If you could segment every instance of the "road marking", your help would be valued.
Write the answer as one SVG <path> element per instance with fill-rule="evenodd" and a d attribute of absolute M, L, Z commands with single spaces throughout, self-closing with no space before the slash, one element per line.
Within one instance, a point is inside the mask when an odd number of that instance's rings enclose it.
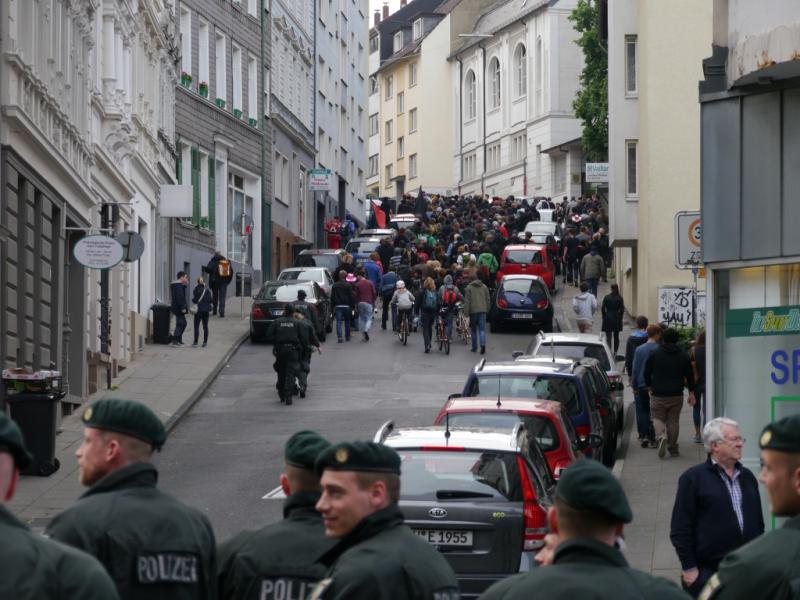
<path fill-rule="evenodd" d="M 262 499 L 269 500 L 278 500 L 285 499 L 286 497 L 281 486 L 279 486 L 272 490 L 262 497 Z"/>

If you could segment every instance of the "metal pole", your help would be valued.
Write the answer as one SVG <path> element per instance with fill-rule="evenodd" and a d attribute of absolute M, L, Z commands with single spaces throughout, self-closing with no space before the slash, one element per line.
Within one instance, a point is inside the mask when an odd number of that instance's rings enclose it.
<path fill-rule="evenodd" d="M 106 366 L 106 377 L 107 389 L 111 389 L 112 385 L 112 376 L 110 352 L 110 300 L 109 296 L 110 278 L 110 273 L 108 269 L 102 269 L 101 274 L 100 323 L 100 353 L 108 355 L 108 360 Z M 101 228 L 105 231 L 112 231 L 112 206 L 104 203 L 101 207 Z"/>
<path fill-rule="evenodd" d="M 246 270 L 246 258 L 245 235 L 245 211 L 244 204 L 243 202 L 240 223 L 241 248 L 242 256 L 242 269 L 240 275 L 240 309 L 241 319 L 244 319 L 244 281 Z"/>
<path fill-rule="evenodd" d="M 692 313 L 691 318 L 692 328 L 695 328 L 697 325 L 696 308 L 697 310 L 697 290 L 698 270 L 699 272 L 698 266 L 695 261 L 692 265 L 693 282 L 692 299 Z"/>

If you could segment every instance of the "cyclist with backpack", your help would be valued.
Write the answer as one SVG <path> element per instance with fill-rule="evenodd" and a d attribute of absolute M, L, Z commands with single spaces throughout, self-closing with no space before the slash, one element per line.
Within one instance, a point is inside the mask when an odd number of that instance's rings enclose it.
<path fill-rule="evenodd" d="M 231 262 L 218 250 L 217 250 L 207 265 L 201 269 L 209 275 L 209 284 L 212 294 L 212 315 L 218 315 L 223 318 L 225 314 L 225 303 L 227 288 L 233 277 L 233 270 Z"/>
<path fill-rule="evenodd" d="M 460 291 L 454 284 L 452 275 L 447 274 L 444 278 L 444 281 L 438 292 L 440 311 L 440 316 L 445 322 L 447 338 L 452 340 L 453 319 L 455 314 L 458 303 L 463 300 L 463 296 Z"/>
<path fill-rule="evenodd" d="M 427 277 L 424 281 L 419 296 L 420 300 L 419 304 L 422 330 L 424 343 L 424 352 L 429 354 L 431 347 L 431 343 L 434 323 L 436 319 L 439 305 L 438 296 L 433 278 Z"/>

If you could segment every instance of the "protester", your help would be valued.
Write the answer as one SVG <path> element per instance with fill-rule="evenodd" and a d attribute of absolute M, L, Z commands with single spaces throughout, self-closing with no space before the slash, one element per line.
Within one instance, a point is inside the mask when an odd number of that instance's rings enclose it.
<path fill-rule="evenodd" d="M 179 347 L 183 346 L 182 337 L 187 325 L 186 317 L 184 316 L 188 313 L 187 296 L 188 275 L 183 271 L 179 271 L 176 276 L 176 280 L 170 284 L 171 304 L 170 308 L 172 313 L 175 317 L 175 329 L 172 338 L 172 347 Z"/>
<path fill-rule="evenodd" d="M 481 280 L 476 278 L 469 282 L 464 293 L 464 311 L 469 317 L 469 322 L 471 333 L 471 351 L 476 352 L 479 343 L 481 354 L 485 354 L 486 340 L 486 318 L 491 306 L 491 301 L 489 289 Z"/>
<path fill-rule="evenodd" d="M 352 286 L 346 280 L 348 274 L 346 270 L 342 269 L 338 273 L 337 281 L 333 285 L 331 291 L 331 302 L 334 308 L 334 314 L 336 322 L 336 326 L 337 338 L 339 343 L 350 340 L 352 314 L 355 308 L 355 300 Z"/>
<path fill-rule="evenodd" d="M 588 254 L 583 257 L 580 264 L 580 271 L 581 279 L 587 283 L 589 287 L 589 292 L 597 298 L 597 290 L 600 279 L 604 277 L 606 272 L 605 264 L 603 259 L 599 254 L 596 245 L 592 245 Z"/>
<path fill-rule="evenodd" d="M 597 309 L 597 304 L 596 297 L 589 292 L 589 285 L 586 281 L 580 283 L 580 293 L 573 298 L 572 304 L 573 310 L 576 315 L 579 332 L 584 333 L 591 333 L 593 325 L 593 316 Z"/>
<path fill-rule="evenodd" d="M 363 333 L 363 341 L 369 342 L 369 332 L 372 326 L 374 305 L 377 297 L 375 287 L 371 281 L 367 279 L 364 269 L 357 270 L 357 280 L 354 286 L 354 299 L 357 308 L 359 325 L 358 329 Z"/>
<path fill-rule="evenodd" d="M 390 303 L 395 291 L 398 280 L 398 276 L 394 270 L 390 270 L 381 277 L 380 288 L 382 304 L 381 323 L 381 329 L 386 331 L 389 312 L 391 307 Z M 392 324 L 392 328 L 395 332 L 397 328 L 396 315 L 392 309 L 391 318 Z"/>
<path fill-rule="evenodd" d="M 437 292 L 434 280 L 428 276 L 424 281 L 419 300 L 421 323 L 424 345 L 424 352 L 429 353 L 431 349 L 431 345 L 433 329 L 439 306 Z"/>
<path fill-rule="evenodd" d="M 440 316 L 445 320 L 446 334 L 448 339 L 452 340 L 453 318 L 458 303 L 463 301 L 463 296 L 458 288 L 454 285 L 452 275 L 448 274 L 443 278 L 443 283 L 438 292 L 438 300 L 440 307 Z"/>
<path fill-rule="evenodd" d="M 646 330 L 649 323 L 647 317 L 643 315 L 638 315 L 635 320 L 635 328 L 630 334 L 626 343 L 625 358 L 625 370 L 629 377 L 629 384 L 633 387 L 632 379 L 634 354 L 636 349 L 647 341 L 647 335 Z M 636 389 L 634 386 L 634 394 Z"/>
<path fill-rule="evenodd" d="M 218 249 L 208 264 L 202 270 L 209 274 L 209 284 L 213 297 L 213 315 L 219 314 L 220 318 L 224 318 L 226 301 L 227 288 L 233 277 L 233 270 L 230 262 Z"/>
<path fill-rule="evenodd" d="M 659 324 L 651 324 L 646 327 L 646 342 L 635 349 L 631 372 L 631 383 L 635 393 L 635 405 L 638 435 L 641 448 L 653 448 L 657 447 L 654 427 L 651 415 L 650 390 L 646 383 L 644 373 L 647 362 L 651 355 L 658 349 L 661 339 L 662 330 Z"/>
<path fill-rule="evenodd" d="M 607 342 L 612 349 L 615 356 L 619 351 L 619 334 L 622 329 L 625 311 L 624 300 L 620 294 L 618 285 L 615 283 L 611 285 L 611 292 L 604 297 L 601 305 L 602 323 L 602 328 Z"/>
<path fill-rule="evenodd" d="M 213 303 L 212 298 L 213 294 L 205 284 L 203 277 L 198 277 L 196 281 L 197 284 L 193 291 L 192 303 L 197 305 L 193 323 L 194 337 L 192 346 L 197 348 L 199 336 L 199 329 L 201 322 L 203 327 L 204 337 L 202 347 L 206 347 L 207 345 L 209 334 L 208 322 Z"/>

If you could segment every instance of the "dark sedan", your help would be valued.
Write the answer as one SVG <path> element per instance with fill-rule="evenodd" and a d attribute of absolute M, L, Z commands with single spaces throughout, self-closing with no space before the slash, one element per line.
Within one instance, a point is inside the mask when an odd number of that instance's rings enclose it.
<path fill-rule="evenodd" d="M 306 291 L 306 301 L 313 306 L 317 314 L 317 335 L 320 341 L 324 341 L 326 332 L 330 325 L 330 301 L 322 289 L 315 281 L 271 281 L 263 284 L 261 288 L 255 296 L 250 315 L 250 342 L 269 341 L 266 334 L 269 326 L 272 322 L 283 314 L 285 303 L 296 303 L 298 290 Z"/>
<path fill-rule="evenodd" d="M 502 324 L 513 322 L 517 330 L 521 324 L 530 324 L 542 331 L 548 332 L 552 331 L 554 311 L 550 295 L 546 284 L 542 278 L 534 275 L 513 274 L 504 276 L 501 280 L 493 296 L 488 317 L 491 330 L 496 332 Z"/>

